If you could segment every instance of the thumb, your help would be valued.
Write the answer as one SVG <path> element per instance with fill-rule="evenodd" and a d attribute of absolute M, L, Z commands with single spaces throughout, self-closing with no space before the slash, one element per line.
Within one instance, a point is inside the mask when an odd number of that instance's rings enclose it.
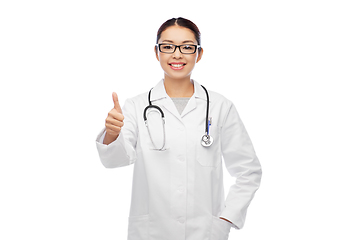
<path fill-rule="evenodd" d="M 112 96 L 114 104 L 114 108 L 119 112 L 122 113 L 122 110 L 119 103 L 117 94 L 114 92 L 113 91 Z"/>

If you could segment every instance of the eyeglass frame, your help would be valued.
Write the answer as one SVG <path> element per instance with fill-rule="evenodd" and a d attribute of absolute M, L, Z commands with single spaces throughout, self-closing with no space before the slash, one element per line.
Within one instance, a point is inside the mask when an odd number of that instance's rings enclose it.
<path fill-rule="evenodd" d="M 156 44 L 156 45 L 158 48 L 160 52 L 168 54 L 172 54 L 177 50 L 175 49 L 179 48 L 180 53 L 185 54 L 192 54 L 196 53 L 196 52 L 199 48 L 199 52 L 201 49 L 201 45 L 187 44 L 178 45 L 166 43 L 159 43 L 161 44 Z M 185 45 L 192 46 L 196 47 L 195 48 L 195 49 L 193 53 L 184 53 L 182 52 L 180 47 Z M 175 48 L 173 52 L 164 52 L 160 50 L 160 46 L 162 45 L 170 45 L 175 46 Z"/>

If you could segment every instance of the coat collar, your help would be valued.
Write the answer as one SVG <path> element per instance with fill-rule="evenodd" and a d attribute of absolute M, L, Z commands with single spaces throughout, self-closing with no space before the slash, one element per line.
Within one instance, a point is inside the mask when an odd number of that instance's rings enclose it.
<path fill-rule="evenodd" d="M 205 101 L 206 102 L 207 101 L 207 97 L 205 91 L 200 84 L 192 79 L 191 80 L 194 86 L 194 94 L 189 100 L 185 108 L 181 114 L 181 116 L 179 113 L 174 103 L 171 98 L 170 98 L 166 92 L 164 84 L 164 79 L 163 79 L 158 82 L 158 83 L 151 91 L 151 100 L 152 104 L 159 105 L 160 105 L 167 109 L 167 110 L 181 121 L 182 121 L 182 117 L 194 110 L 197 106 L 197 100 L 200 99 Z M 209 98 L 209 103 L 211 103 L 211 101 Z"/>
<path fill-rule="evenodd" d="M 166 92 L 164 84 L 164 79 L 161 79 L 157 84 L 151 91 L 151 101 L 160 100 L 158 99 L 167 98 L 171 99 L 170 98 Z M 195 98 L 199 98 L 205 100 L 206 102 L 207 98 L 205 91 L 201 85 L 196 81 L 192 79 L 190 81 L 193 83 L 194 87 L 194 94 Z M 209 102 L 211 102 L 211 99 L 209 99 Z"/>

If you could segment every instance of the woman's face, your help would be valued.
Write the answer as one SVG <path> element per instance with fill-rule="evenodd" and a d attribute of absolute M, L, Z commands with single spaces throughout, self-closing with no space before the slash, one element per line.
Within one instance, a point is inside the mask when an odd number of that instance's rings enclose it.
<path fill-rule="evenodd" d="M 190 80 L 191 73 L 194 68 L 196 63 L 200 60 L 203 52 L 203 49 L 199 54 L 198 48 L 194 54 L 184 54 L 179 51 L 178 47 L 174 53 L 165 53 L 161 52 L 155 48 L 156 57 L 165 73 L 165 79 L 169 78 L 175 80 Z M 163 31 L 158 43 L 168 43 L 177 45 L 188 44 L 198 45 L 198 44 L 193 33 L 190 29 L 184 27 L 176 26 L 172 26 Z M 171 65 L 174 64 L 179 64 L 184 65 L 180 67 Z"/>

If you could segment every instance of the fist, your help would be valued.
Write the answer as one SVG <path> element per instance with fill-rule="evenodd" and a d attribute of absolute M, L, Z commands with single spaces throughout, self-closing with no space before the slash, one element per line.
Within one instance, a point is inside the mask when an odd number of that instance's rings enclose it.
<path fill-rule="evenodd" d="M 114 137 L 116 137 L 120 134 L 121 128 L 122 128 L 124 124 L 123 119 L 124 121 L 124 115 L 122 114 L 122 110 L 119 103 L 117 94 L 114 92 L 113 91 L 112 96 L 114 104 L 114 108 L 109 112 L 107 117 L 105 121 L 106 131 L 106 133 Z"/>

